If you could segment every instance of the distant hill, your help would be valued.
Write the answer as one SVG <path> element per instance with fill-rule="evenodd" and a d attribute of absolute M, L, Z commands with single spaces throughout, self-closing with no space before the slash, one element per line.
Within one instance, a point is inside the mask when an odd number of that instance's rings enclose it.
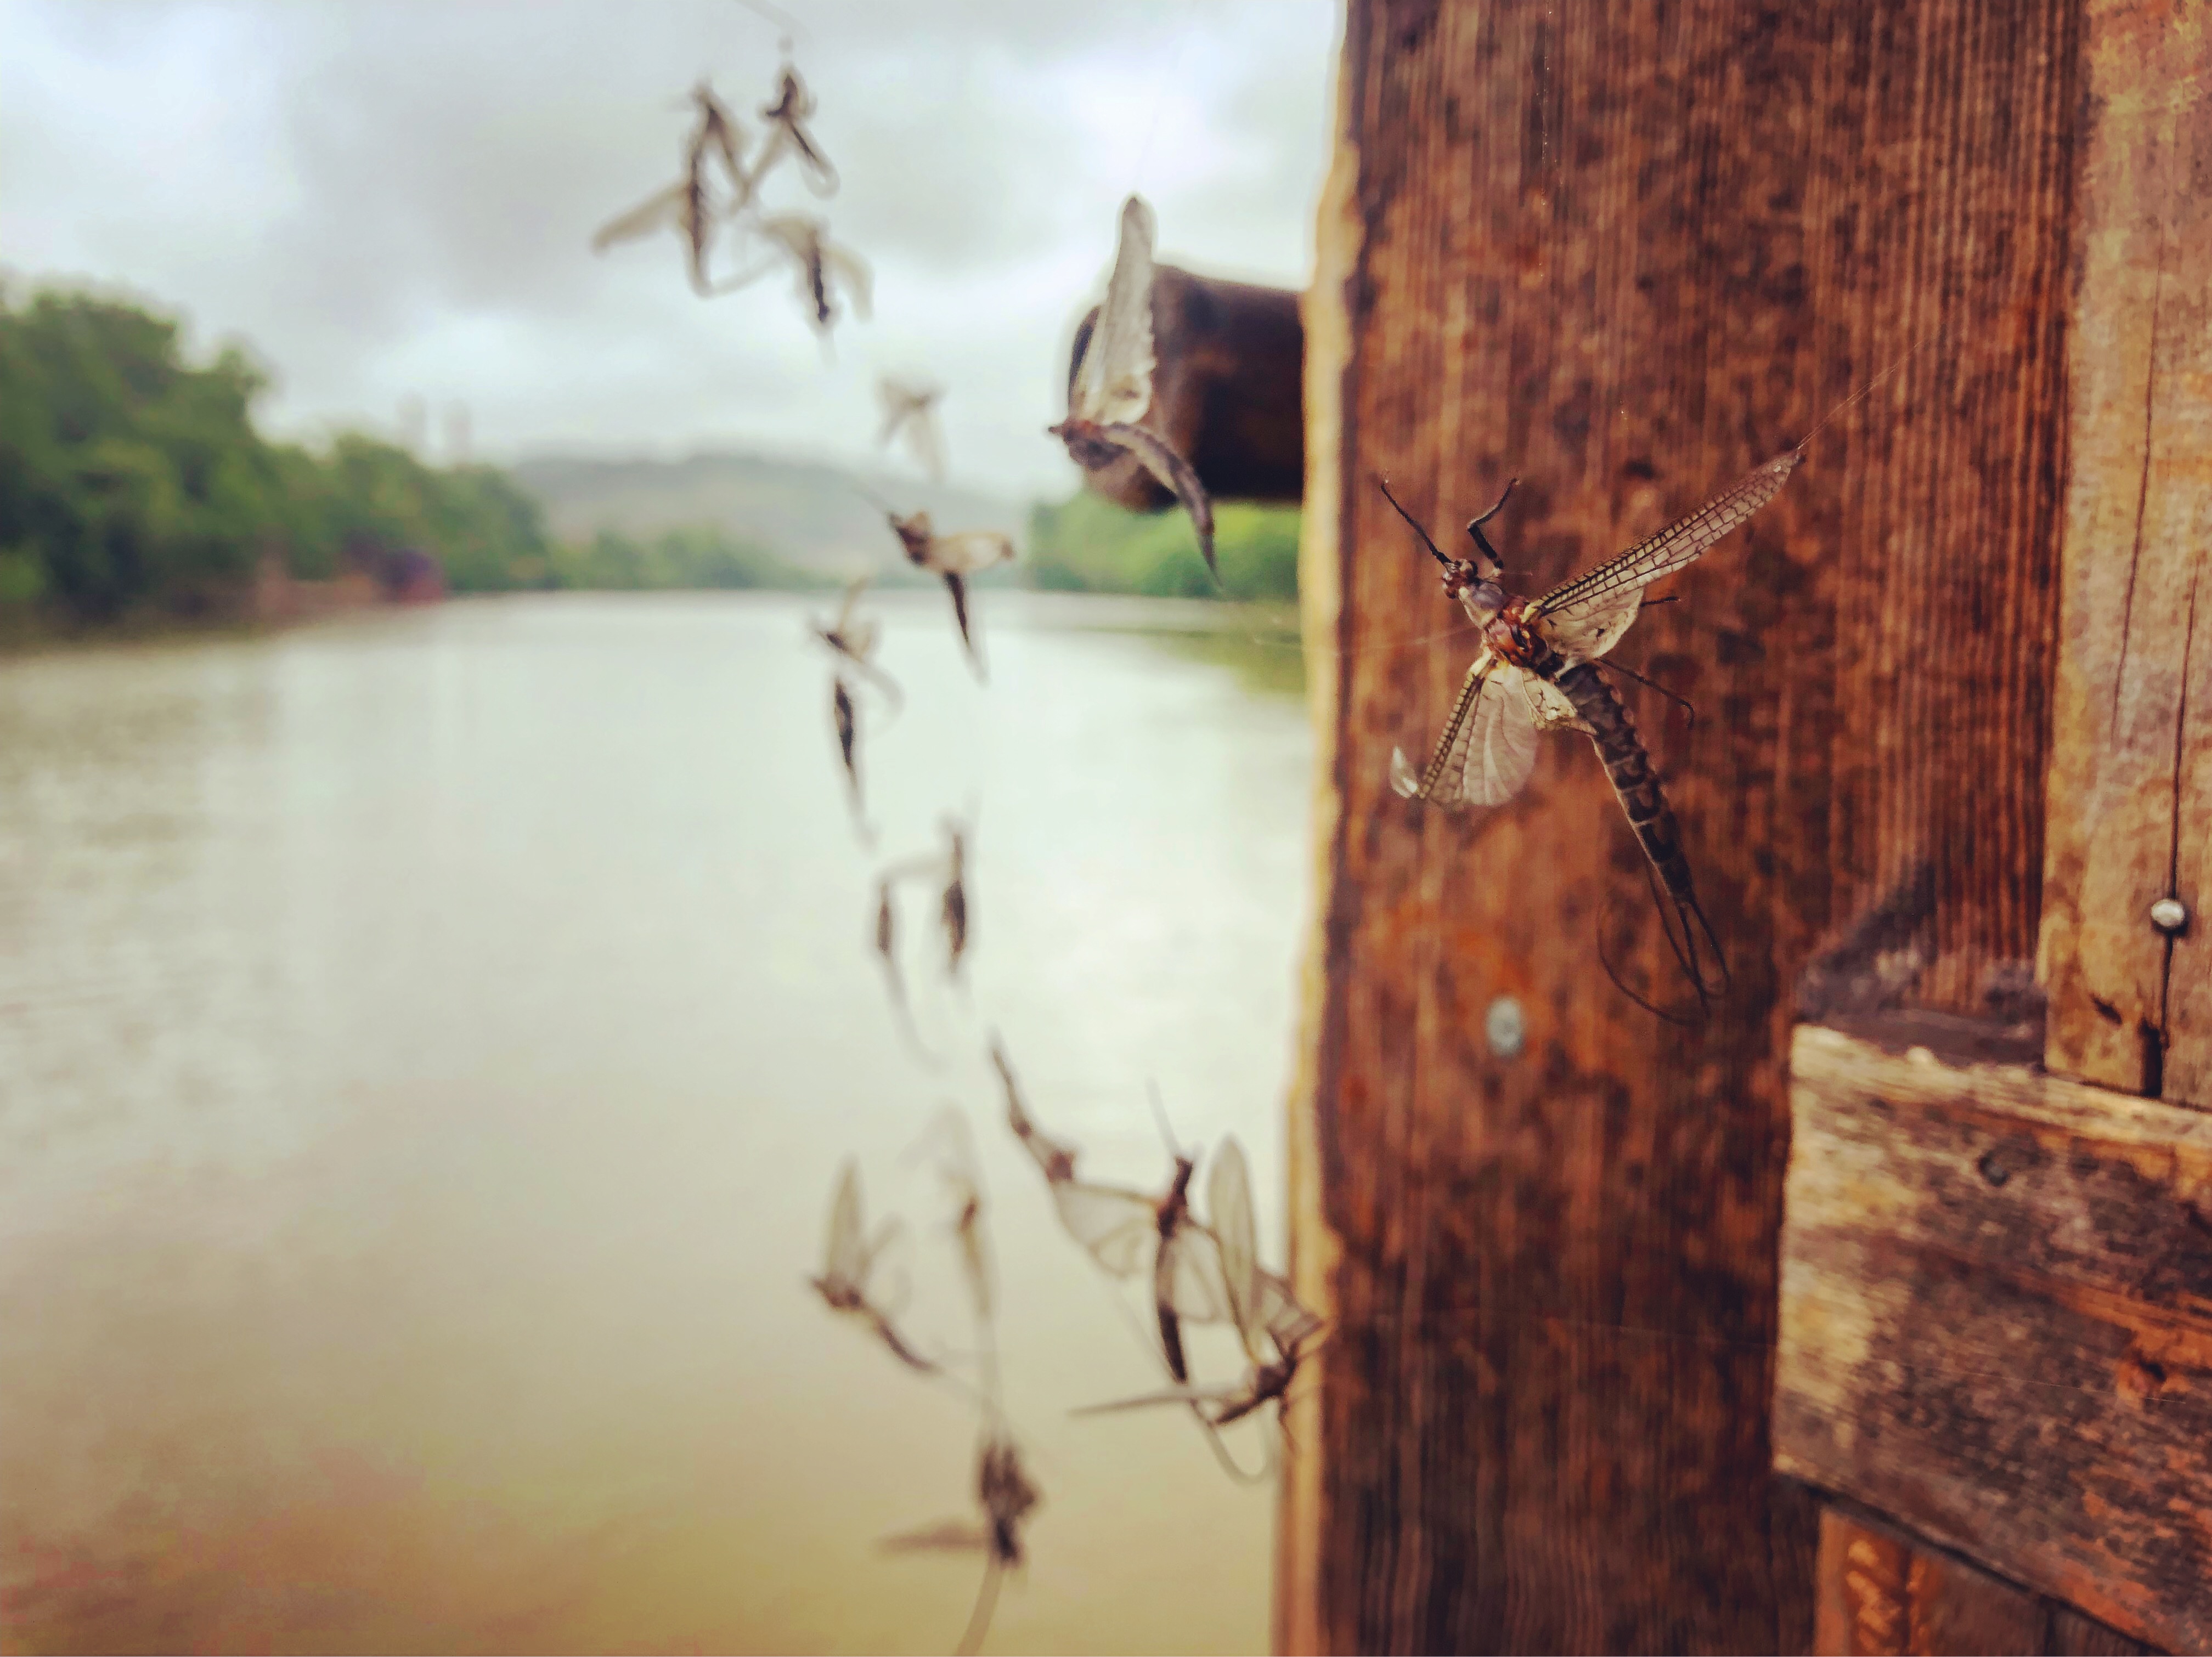
<path fill-rule="evenodd" d="M 583 542 L 605 530 L 642 541 L 672 530 L 714 527 L 820 576 L 843 577 L 866 570 L 883 572 L 899 550 L 880 513 L 860 492 L 864 488 L 903 512 L 927 508 L 940 530 L 994 529 L 1011 534 L 1023 546 L 1029 517 L 1027 506 L 954 488 L 882 475 L 866 475 L 824 464 L 734 453 L 702 453 L 674 461 L 547 455 L 525 460 L 508 470 L 515 481 L 544 505 L 549 530 L 560 541 Z"/>

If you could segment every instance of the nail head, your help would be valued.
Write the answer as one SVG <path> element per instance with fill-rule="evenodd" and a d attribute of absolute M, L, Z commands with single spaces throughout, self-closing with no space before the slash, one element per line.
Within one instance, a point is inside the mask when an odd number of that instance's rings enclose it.
<path fill-rule="evenodd" d="M 1510 995 L 1498 997 L 1491 1003 L 1486 1013 L 1485 1033 L 1492 1052 L 1498 1057 L 1510 1059 L 1518 1055 L 1525 1046 L 1526 1032 L 1524 1014 L 1518 1000 Z"/>
<path fill-rule="evenodd" d="M 2169 895 L 2156 899 L 2149 907 L 2149 919 L 2155 928 L 2169 937 L 2180 935 L 2186 928 L 2191 916 L 2187 906 L 2178 898 Z"/>

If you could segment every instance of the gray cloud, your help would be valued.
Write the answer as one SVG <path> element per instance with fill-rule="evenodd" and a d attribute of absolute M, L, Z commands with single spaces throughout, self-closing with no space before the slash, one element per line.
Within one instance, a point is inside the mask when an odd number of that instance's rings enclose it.
<path fill-rule="evenodd" d="M 1073 475 L 1039 428 L 1056 416 L 1066 333 L 1103 277 L 1121 196 L 1140 187 L 1159 209 L 1164 255 L 1206 269 L 1294 286 L 1304 280 L 1326 137 L 1334 8 L 1324 0 L 1179 0 L 1083 9 L 988 0 L 916 7 L 894 0 L 846 0 L 805 8 L 797 56 L 822 105 L 816 129 L 844 175 L 842 193 L 821 205 L 788 178 L 775 185 L 787 203 L 820 210 L 876 271 L 876 320 L 843 325 L 826 358 L 781 275 L 709 303 L 689 294 L 674 238 L 589 253 L 592 228 L 676 175 L 684 89 L 706 73 L 747 120 L 767 96 L 777 61 L 775 30 L 731 0 L 633 8 L 574 3 L 104 5 L 22 0 L 0 6 L 12 49 L 0 63 L 0 248 L 18 275 L 87 277 L 128 286 L 190 315 L 202 340 L 242 333 L 279 374 L 271 420 L 292 431 L 390 422 L 403 396 L 469 404 L 480 449 L 505 456 L 547 446 L 667 453 L 721 445 L 866 459 L 878 368 L 924 372 L 945 382 L 954 470 L 971 485 L 1063 490 Z"/>

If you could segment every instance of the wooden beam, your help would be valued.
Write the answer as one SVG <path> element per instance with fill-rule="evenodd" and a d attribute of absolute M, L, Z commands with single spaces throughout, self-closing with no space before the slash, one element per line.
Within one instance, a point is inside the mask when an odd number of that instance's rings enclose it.
<path fill-rule="evenodd" d="M 2212 1646 L 2212 1116 L 2006 1065 L 1948 1063 L 1924 1046 L 1884 1046 L 1808 1024 L 1798 1029 L 1793 1053 L 1793 1117 L 1773 1427 L 1777 1469 L 1878 1509 L 1936 1542 L 2144 1641 L 2191 1651 Z"/>
<path fill-rule="evenodd" d="M 1141 423 L 1162 434 L 1186 458 L 1214 499 L 1296 503 L 1304 491 L 1303 337 L 1298 293 L 1209 278 L 1164 264 L 1156 269 L 1152 300 L 1156 358 L 1153 405 Z M 1174 504 L 1174 496 L 1126 453 L 1109 466 L 1085 475 L 1086 488 L 1133 510 L 1158 511 Z M 1079 325 L 1070 354 L 1069 380 L 1097 319 L 1095 306 Z"/>
<path fill-rule="evenodd" d="M 2052 1002 L 2046 1059 L 2051 1069 L 2112 1087 L 2212 1108 L 2212 580 L 2204 580 L 2212 529 L 2212 12 L 2187 0 L 2087 0 L 2077 288 L 2069 323 L 2069 440 L 2059 670 L 2055 707 L 2041 963 Z M 2169 938 L 2152 925 L 2150 906 L 2177 895 L 2194 918 L 2186 934 Z"/>

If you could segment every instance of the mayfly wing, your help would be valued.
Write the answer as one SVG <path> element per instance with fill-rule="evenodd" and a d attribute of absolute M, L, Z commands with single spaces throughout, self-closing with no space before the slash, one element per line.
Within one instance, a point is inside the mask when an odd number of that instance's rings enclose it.
<path fill-rule="evenodd" d="M 1208 1179 L 1208 1223 L 1217 1242 L 1230 1321 L 1235 1326 L 1249 1357 L 1255 1364 L 1261 1361 L 1260 1344 L 1264 1330 L 1256 1253 L 1256 1235 L 1247 1166 L 1239 1143 L 1232 1138 L 1224 1141 L 1216 1154 Z"/>
<path fill-rule="evenodd" d="M 1117 1278 L 1133 1277 L 1142 1270 L 1158 1235 L 1158 1210 L 1153 1199 L 1133 1192 L 1067 1179 L 1054 1181 L 1049 1191 L 1063 1225 L 1106 1272 Z"/>
<path fill-rule="evenodd" d="M 1167 1269 L 1156 1272 L 1156 1296 L 1164 1294 L 1167 1308 L 1184 1320 L 1194 1322 L 1232 1321 L 1232 1308 L 1224 1282 L 1224 1270 L 1219 1246 L 1211 1229 L 1188 1220 L 1176 1228 L 1172 1236 L 1162 1246 L 1161 1259 Z"/>
<path fill-rule="evenodd" d="M 1289 1282 L 1279 1275 L 1261 1269 L 1258 1273 L 1260 1320 L 1279 1352 L 1288 1354 L 1321 1331 L 1323 1320 L 1298 1301 Z"/>
<path fill-rule="evenodd" d="M 1214 548 L 1214 518 L 1210 497 L 1194 470 L 1171 446 L 1156 434 L 1137 426 L 1123 422 L 1099 426 L 1097 434 L 1134 455 L 1152 476 L 1176 496 L 1190 515 L 1200 549 L 1210 572 L 1219 577 Z"/>
<path fill-rule="evenodd" d="M 986 1563 L 984 1573 L 970 1616 L 958 1644 L 955 1647 L 955 1657 L 972 1657 L 979 1652 L 995 1611 L 995 1607 L 1006 1567 L 994 1539 L 991 1548 L 992 1556 Z"/>
<path fill-rule="evenodd" d="M 848 584 L 835 624 L 835 629 L 840 636 L 853 640 L 857 618 L 857 608 L 872 577 L 863 574 Z M 869 651 L 855 643 L 855 652 L 864 658 Z"/>
<path fill-rule="evenodd" d="M 880 1539 L 877 1545 L 885 1551 L 986 1551 L 993 1545 L 990 1528 L 975 1521 L 947 1520 Z"/>
<path fill-rule="evenodd" d="M 1013 560 L 1017 555 L 1011 537 L 1000 531 L 978 530 L 932 537 L 927 567 L 946 574 L 969 575 Z"/>
<path fill-rule="evenodd" d="M 1558 649 L 1558 628 L 1564 619 L 1571 632 L 1578 619 L 1601 610 L 1614 625 L 1610 644 L 1628 624 L 1618 616 L 1618 598 L 1626 590 L 1639 592 L 1644 586 L 1687 565 L 1771 500 L 1787 481 L 1802 456 L 1794 449 L 1759 466 L 1723 493 L 1626 551 L 1546 594 L 1531 610 L 1531 617 Z"/>
<path fill-rule="evenodd" d="M 934 397 L 922 403 L 908 425 L 908 440 L 918 463 L 933 481 L 942 483 L 946 469 L 943 430 L 935 410 Z"/>
<path fill-rule="evenodd" d="M 856 313 L 862 320 L 871 319 L 872 313 L 872 276 L 870 266 L 854 252 L 823 240 L 818 244 L 817 257 L 837 278 L 852 300 Z"/>
<path fill-rule="evenodd" d="M 848 1284 L 857 1290 L 864 1283 L 868 1264 L 865 1239 L 857 1159 L 848 1158 L 842 1167 L 830 1214 L 825 1256 L 825 1278 L 836 1284 Z"/>
<path fill-rule="evenodd" d="M 1551 682 L 1531 676 L 1524 676 L 1523 689 L 1529 699 L 1535 728 L 1544 731 L 1573 730 L 1591 735 L 1593 727 L 1580 714 L 1571 700 Z"/>
<path fill-rule="evenodd" d="M 603 225 L 593 235 L 591 244 L 593 252 L 603 252 L 609 247 L 679 223 L 688 189 L 688 182 L 681 181 L 663 190 Z"/>
<path fill-rule="evenodd" d="M 1560 613 L 1540 615 L 1535 625 L 1540 634 L 1558 652 L 1570 660 L 1594 660 L 1609 652 L 1637 619 L 1644 605 L 1643 585 L 1633 585 L 1595 599 L 1573 605 Z"/>
<path fill-rule="evenodd" d="M 1070 412 L 1079 418 L 1105 423 L 1133 422 L 1141 418 L 1151 405 L 1155 361 L 1152 311 L 1155 223 L 1152 210 L 1140 197 L 1131 195 L 1122 209 L 1115 266 L 1099 318 L 1080 362 Z"/>
<path fill-rule="evenodd" d="M 1517 795 L 1532 769 L 1536 752 L 1534 714 L 1522 685 L 1527 675 L 1485 650 L 1469 669 L 1451 714 L 1424 772 L 1413 779 L 1401 756 L 1394 756 L 1393 787 L 1402 795 L 1450 807 L 1496 805 Z"/>

